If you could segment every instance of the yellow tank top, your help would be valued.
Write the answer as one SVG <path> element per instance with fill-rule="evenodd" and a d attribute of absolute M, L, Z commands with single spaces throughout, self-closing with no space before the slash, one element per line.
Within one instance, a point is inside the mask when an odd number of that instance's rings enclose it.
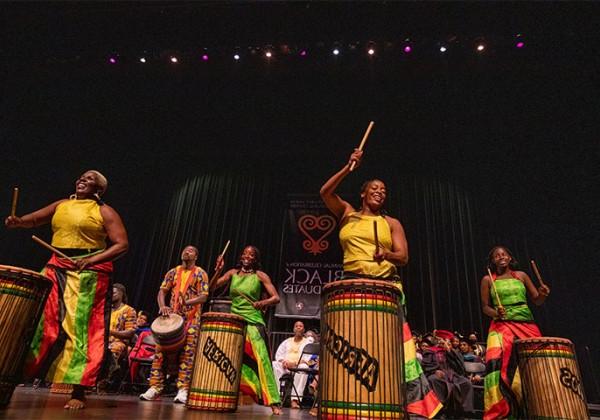
<path fill-rule="evenodd" d="M 53 232 L 52 245 L 58 248 L 89 249 L 102 249 L 106 248 L 106 233 L 103 222 L 103 218 L 100 212 L 100 207 L 96 201 L 91 199 L 78 200 L 72 199 L 63 202 L 58 205 L 52 219 L 52 228 Z"/>
<path fill-rule="evenodd" d="M 346 222 L 340 230 L 339 236 L 344 255 L 343 267 L 345 272 L 351 272 L 355 274 L 363 274 L 376 277 L 391 277 L 397 273 L 395 265 L 389 261 L 385 260 L 379 263 L 373 260 L 373 256 L 375 252 L 375 242 L 373 221 L 377 221 L 377 225 L 378 239 L 380 246 L 388 250 L 392 250 L 392 242 L 391 229 L 385 217 L 381 216 L 370 216 L 362 215 L 358 212 L 354 212 L 349 215 Z"/>

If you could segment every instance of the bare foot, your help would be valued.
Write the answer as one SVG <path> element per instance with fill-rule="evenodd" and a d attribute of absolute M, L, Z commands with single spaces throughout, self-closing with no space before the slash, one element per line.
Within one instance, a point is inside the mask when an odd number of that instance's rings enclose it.
<path fill-rule="evenodd" d="M 318 416 L 318 408 L 316 407 L 314 407 L 310 409 L 309 412 L 310 415 L 315 417 Z"/>
<path fill-rule="evenodd" d="M 65 404 L 64 409 L 75 410 L 77 410 L 85 408 L 85 400 L 83 397 L 82 399 L 76 398 L 72 398 Z"/>
<path fill-rule="evenodd" d="M 298 401 L 296 400 L 292 400 L 291 403 L 291 408 L 294 409 L 300 409 L 300 405 Z"/>
<path fill-rule="evenodd" d="M 273 405 L 271 406 L 272 410 L 272 414 L 275 415 L 281 415 L 282 413 L 282 411 L 280 407 L 276 405 Z"/>

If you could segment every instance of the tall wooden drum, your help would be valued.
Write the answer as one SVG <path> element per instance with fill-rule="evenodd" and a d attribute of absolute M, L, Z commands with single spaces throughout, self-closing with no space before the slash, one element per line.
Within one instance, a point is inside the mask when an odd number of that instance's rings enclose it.
<path fill-rule="evenodd" d="M 195 357 L 188 398 L 186 406 L 191 409 L 218 411 L 236 411 L 238 404 L 238 396 L 241 374 L 246 326 L 244 319 L 238 315 L 219 312 L 208 312 L 201 315 L 201 320 L 198 344 Z"/>
<path fill-rule="evenodd" d="M 518 340 L 515 341 L 523 392 L 523 398 L 528 419 L 589 419 L 589 414 L 579 368 L 573 344 L 569 339 L 550 337 L 541 337 Z"/>
<path fill-rule="evenodd" d="M 403 314 L 400 302 L 401 292 L 393 283 L 363 279 L 335 281 L 323 287 L 321 352 L 320 373 L 321 399 L 320 411 L 322 419 L 345 419 L 406 418 L 403 372 Z"/>
<path fill-rule="evenodd" d="M 30 348 L 30 344 L 43 311 L 46 300 L 52 287 L 52 281 L 38 273 L 21 268 L 0 265 L 0 407 L 8 404 L 16 385 L 21 379 L 24 361 Z"/>

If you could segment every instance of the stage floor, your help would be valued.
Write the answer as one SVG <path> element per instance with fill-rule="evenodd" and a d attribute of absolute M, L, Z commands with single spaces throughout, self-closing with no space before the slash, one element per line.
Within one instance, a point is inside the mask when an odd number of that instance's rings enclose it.
<path fill-rule="evenodd" d="M 67 411 L 63 407 L 69 396 L 62 394 L 51 394 L 47 388 L 18 387 L 15 391 L 8 407 L 0 410 L 0 418 L 5 419 L 33 420 L 42 419 L 46 420 L 63 419 L 110 419 L 114 420 L 121 419 L 133 420 L 142 419 L 161 419 L 166 418 L 174 420 L 185 419 L 195 420 L 230 419 L 236 418 L 247 420 L 255 420 L 271 418 L 271 408 L 254 404 L 240 405 L 236 413 L 212 413 L 186 409 L 182 404 L 173 404 L 171 397 L 152 402 L 142 401 L 135 395 L 99 395 L 91 394 L 87 396 L 87 406 L 84 410 L 74 411 Z M 307 410 L 295 410 L 284 408 L 282 419 L 288 419 L 307 420 L 316 418 L 309 415 Z"/>
<path fill-rule="evenodd" d="M 271 418 L 271 409 L 254 404 L 240 405 L 236 413 L 212 413 L 187 409 L 182 405 L 173 403 L 171 397 L 152 402 L 140 401 L 136 395 L 116 394 L 101 395 L 91 394 L 87 396 L 87 406 L 84 410 L 74 411 L 66 411 L 63 406 L 67 399 L 67 395 L 50 393 L 48 388 L 18 387 L 13 395 L 11 402 L 6 409 L 0 409 L 0 419 L 38 420 L 71 419 L 108 419 L 115 420 L 124 419 L 131 420 L 151 418 L 179 420 L 180 419 L 216 420 L 237 418 L 247 420 L 255 420 Z M 316 418 L 309 415 L 307 409 L 301 410 L 294 410 L 284 407 L 281 419 L 307 420 Z M 600 405 L 588 404 L 592 415 L 591 419 L 599 420 Z"/>

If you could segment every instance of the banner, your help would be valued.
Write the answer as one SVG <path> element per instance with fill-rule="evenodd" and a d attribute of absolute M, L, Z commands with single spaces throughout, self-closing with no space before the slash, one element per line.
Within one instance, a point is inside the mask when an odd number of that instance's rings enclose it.
<path fill-rule="evenodd" d="M 284 230 L 282 238 L 282 266 L 278 283 L 279 292 L 281 300 L 276 309 L 275 316 L 282 317 L 305 318 L 320 318 L 320 297 L 323 285 L 332 281 L 339 280 L 342 275 L 342 254 L 338 239 L 337 219 L 327 209 L 319 196 L 311 195 L 290 195 L 288 199 Z"/>

